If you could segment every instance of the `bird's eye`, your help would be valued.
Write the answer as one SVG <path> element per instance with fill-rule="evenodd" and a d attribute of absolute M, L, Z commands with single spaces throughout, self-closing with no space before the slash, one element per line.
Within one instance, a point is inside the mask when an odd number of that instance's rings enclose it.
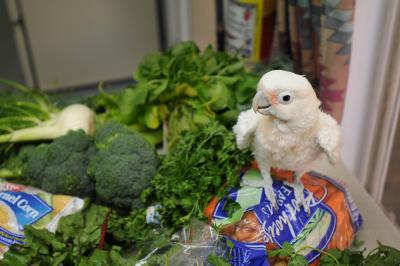
<path fill-rule="evenodd" d="M 287 104 L 291 102 L 292 102 L 293 98 L 294 97 L 290 94 L 292 93 L 287 92 L 284 92 L 280 93 L 278 97 L 279 97 L 279 102 L 283 104 Z"/>

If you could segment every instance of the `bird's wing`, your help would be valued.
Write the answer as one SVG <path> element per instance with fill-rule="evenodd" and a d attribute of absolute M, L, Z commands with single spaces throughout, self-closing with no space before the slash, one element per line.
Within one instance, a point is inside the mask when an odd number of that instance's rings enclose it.
<path fill-rule="evenodd" d="M 341 137 L 340 128 L 334 118 L 327 114 L 321 112 L 320 116 L 319 129 L 317 135 L 317 142 L 318 144 L 326 154 L 330 163 L 335 163 L 339 159 L 340 155 L 341 141 Z"/>
<path fill-rule="evenodd" d="M 235 133 L 237 145 L 239 149 L 243 149 L 248 147 L 251 145 L 254 135 L 256 129 L 262 116 L 261 114 L 256 113 L 251 109 L 249 109 L 249 110 L 241 112 L 239 115 L 237 123 L 233 126 L 233 132 Z"/>

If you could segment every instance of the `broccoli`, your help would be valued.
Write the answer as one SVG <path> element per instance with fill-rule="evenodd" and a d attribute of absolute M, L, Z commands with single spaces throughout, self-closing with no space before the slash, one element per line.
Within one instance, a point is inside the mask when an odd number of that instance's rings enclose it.
<path fill-rule="evenodd" d="M 74 195 L 82 197 L 95 195 L 98 201 L 108 206 L 115 207 L 121 210 L 128 210 L 134 207 L 140 207 L 139 195 L 149 184 L 152 177 L 156 174 L 159 163 L 159 159 L 153 147 L 139 134 L 132 132 L 120 124 L 113 122 L 108 122 L 97 130 L 94 139 L 86 134 L 83 130 L 72 131 L 50 143 L 41 144 L 37 146 L 27 146 L 21 149 L 17 156 L 13 156 L 0 167 L 0 178 L 21 178 L 23 182 L 40 188 L 51 193 Z"/>
<path fill-rule="evenodd" d="M 96 149 L 90 136 L 86 135 L 82 129 L 78 131 L 71 131 L 66 135 L 55 140 L 51 144 L 43 145 L 39 145 L 36 149 L 35 156 L 30 158 L 27 162 L 25 170 L 25 176 L 30 179 L 36 181 L 36 184 L 46 191 L 53 193 L 59 193 L 79 196 L 82 197 L 91 195 L 94 189 L 94 185 L 92 180 L 87 173 L 87 167 L 90 157 L 96 153 Z"/>
<path fill-rule="evenodd" d="M 94 137 L 94 141 L 98 151 L 96 155 L 92 157 L 89 163 L 88 170 L 89 175 L 94 177 L 95 181 L 95 190 L 97 199 L 101 202 L 121 210 L 126 210 L 140 206 L 139 195 L 149 184 L 152 177 L 156 174 L 159 163 L 159 159 L 155 151 L 154 147 L 150 144 L 139 134 L 131 132 L 123 126 L 115 122 L 107 122 L 102 127 L 98 128 Z"/>
<path fill-rule="evenodd" d="M 35 147 L 31 146 L 21 149 L 17 157 L 11 159 L 5 163 L 0 171 L 0 177 L 17 177 L 22 178 L 27 184 L 39 187 L 48 192 L 80 196 L 81 197 L 90 196 L 94 190 L 94 184 L 91 178 L 87 173 L 87 166 L 89 162 L 89 158 L 96 153 L 96 149 L 94 145 L 92 137 L 86 135 L 83 130 L 71 131 L 67 134 L 54 140 L 53 142 L 39 145 Z"/>
<path fill-rule="evenodd" d="M 0 178 L 11 178 L 20 177 L 22 176 L 25 165 L 28 159 L 29 158 L 34 156 L 35 146 L 31 145 L 27 145 L 13 151 L 11 155 L 9 155 L 9 158 L 4 160 L 1 165 L 0 170 Z"/>

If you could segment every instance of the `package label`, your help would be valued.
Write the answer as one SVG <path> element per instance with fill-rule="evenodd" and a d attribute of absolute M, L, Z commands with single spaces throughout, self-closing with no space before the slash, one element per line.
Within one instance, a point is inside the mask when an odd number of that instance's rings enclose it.
<path fill-rule="evenodd" d="M 240 204 L 241 208 L 246 212 L 250 211 L 254 213 L 261 227 L 264 247 L 269 243 L 277 244 L 281 248 L 284 242 L 289 242 L 299 254 L 304 255 L 309 262 L 313 262 L 320 255 L 319 251 L 301 248 L 305 246 L 309 246 L 323 250 L 326 248 L 334 233 L 336 228 L 336 216 L 331 208 L 323 202 L 328 194 L 327 188 L 321 187 L 323 192 L 323 196 L 319 198 L 314 197 L 306 188 L 304 191 L 304 197 L 307 205 L 309 206 L 310 212 L 306 212 L 303 206 L 297 206 L 293 188 L 279 181 L 274 180 L 273 187 L 276 196 L 278 208 L 274 209 L 265 194 L 263 188 L 244 186 L 237 190 L 233 188 L 229 193 L 229 195 L 218 203 L 213 214 L 213 220 L 217 225 L 230 224 L 232 218 L 228 216 L 224 209 L 225 205 L 229 198 L 234 201 Z M 251 179 L 257 178 L 262 179 L 258 171 L 249 170 L 243 177 L 245 180 L 247 173 Z M 253 242 L 247 245 L 254 245 Z"/>
<path fill-rule="evenodd" d="M 244 4 L 233 0 L 229 0 L 227 3 L 227 8 L 225 16 L 226 38 L 226 49 L 228 52 L 235 53 L 239 52 L 240 55 L 244 57 L 251 57 L 254 52 L 254 41 L 255 43 L 254 37 L 256 29 L 256 22 L 257 10 L 255 6 L 251 4 Z"/>
<path fill-rule="evenodd" d="M 3 227 L 0 225 L 0 243 L 9 246 L 15 243 L 23 244 L 24 237 L 22 233 L 24 226 L 33 224 L 47 214 L 53 211 L 53 208 L 50 206 L 38 196 L 33 194 L 29 194 L 24 192 L 2 191 L 0 194 L 0 209 L 2 213 Z"/>

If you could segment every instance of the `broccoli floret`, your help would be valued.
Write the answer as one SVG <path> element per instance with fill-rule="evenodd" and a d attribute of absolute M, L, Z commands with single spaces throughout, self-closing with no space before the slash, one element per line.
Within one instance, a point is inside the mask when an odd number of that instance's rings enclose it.
<path fill-rule="evenodd" d="M 131 131 L 123 125 L 119 123 L 110 121 L 110 122 L 105 123 L 102 127 L 98 128 L 95 134 L 94 139 L 94 140 L 96 147 L 100 149 L 107 146 L 112 142 L 114 138 L 121 134 L 131 134 Z"/>
<path fill-rule="evenodd" d="M 41 144 L 37 146 L 29 146 L 21 149 L 18 155 L 4 164 L 4 168 L 0 169 L 0 175 L 3 170 L 3 177 L 17 177 L 23 182 L 40 188 L 51 193 L 74 195 L 82 197 L 89 196 L 94 193 L 94 182 L 87 173 L 87 166 L 89 162 L 89 158 L 97 152 L 93 142 L 93 138 L 85 134 L 83 130 L 78 131 L 70 131 L 68 134 L 56 139 L 52 143 Z M 8 170 L 8 176 L 6 175 Z"/>
<path fill-rule="evenodd" d="M 95 181 L 95 190 L 97 199 L 106 204 L 122 210 L 126 210 L 139 205 L 139 195 L 149 184 L 151 178 L 156 174 L 159 163 L 159 159 L 155 151 L 154 147 L 150 144 L 139 134 L 131 132 L 123 126 L 115 122 L 108 122 L 98 129 L 94 138 L 95 144 L 98 150 L 97 154 L 91 158 L 88 168 L 89 175 L 94 177 Z"/>
<path fill-rule="evenodd" d="M 0 178 L 18 178 L 22 176 L 25 168 L 25 166 L 28 160 L 28 158 L 36 156 L 35 155 L 35 146 L 31 145 L 27 145 L 29 146 L 24 146 L 19 149 L 18 152 L 13 152 L 13 154 L 6 160 L 1 164 L 0 169 Z M 23 180 L 19 180 L 23 182 L 25 181 Z"/>

